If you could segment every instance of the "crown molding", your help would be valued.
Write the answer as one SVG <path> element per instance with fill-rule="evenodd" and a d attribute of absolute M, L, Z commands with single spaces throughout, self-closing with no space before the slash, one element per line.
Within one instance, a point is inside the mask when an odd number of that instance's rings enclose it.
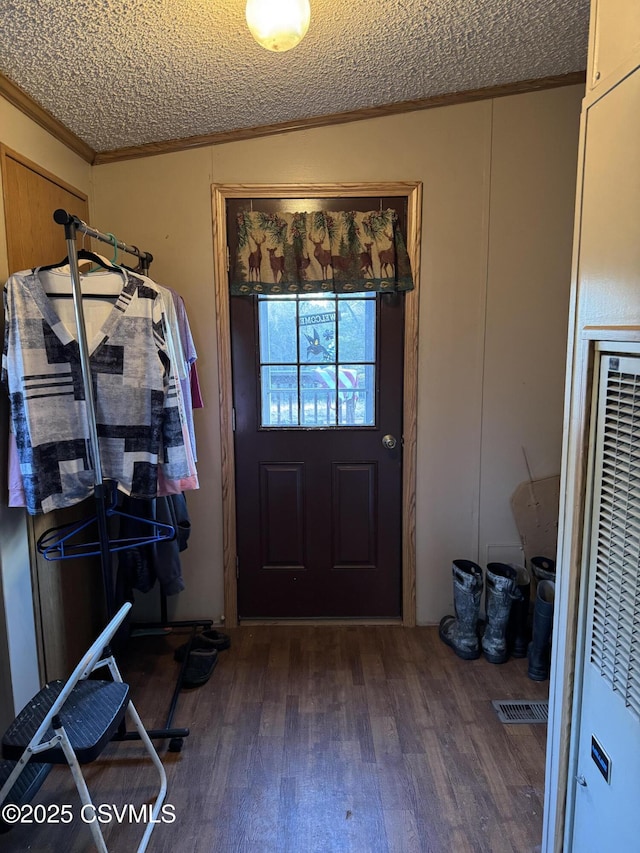
<path fill-rule="evenodd" d="M 0 93 L 4 98 L 37 124 L 47 131 L 55 138 L 77 154 L 89 164 L 93 164 L 96 152 L 88 145 L 4 75 L 0 72 Z"/>
<path fill-rule="evenodd" d="M 551 76 L 478 89 L 442 94 L 423 99 L 411 100 L 345 112 L 311 117 L 304 119 L 263 126 L 251 127 L 136 146 L 97 153 L 94 161 L 96 165 L 193 149 L 308 129 L 342 124 L 440 107 L 537 91 L 585 83 L 586 71 L 579 71 L 563 75 Z"/>
<path fill-rule="evenodd" d="M 440 107 L 508 96 L 585 83 L 586 71 L 579 71 L 563 75 L 558 75 L 477 89 L 442 94 L 422 99 L 410 100 L 339 113 L 311 117 L 304 119 L 268 125 L 244 128 L 105 151 L 97 152 L 82 140 L 5 76 L 0 73 L 0 94 L 21 111 L 87 162 L 93 165 L 100 165 L 127 160 L 264 137 L 302 130 L 342 124 Z"/>

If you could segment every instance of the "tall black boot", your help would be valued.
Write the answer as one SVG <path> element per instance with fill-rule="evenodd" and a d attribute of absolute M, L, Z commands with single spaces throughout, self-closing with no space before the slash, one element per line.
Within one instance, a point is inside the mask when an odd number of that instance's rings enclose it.
<path fill-rule="evenodd" d="M 483 586 L 482 568 L 470 560 L 454 560 L 452 566 L 455 616 L 447 615 L 440 621 L 439 634 L 442 641 L 451 647 L 459 658 L 467 660 L 477 659 L 480 654 L 477 626 L 480 603 Z"/>
<path fill-rule="evenodd" d="M 517 577 L 516 570 L 508 564 L 494 562 L 487 565 L 486 582 L 486 625 L 482 640 L 482 649 L 487 660 L 492 663 L 499 664 L 505 662 L 508 658 L 508 653 L 506 637 L 507 626 L 513 600 L 519 595 L 516 582 Z"/>
<path fill-rule="evenodd" d="M 550 651 L 555 593 L 555 582 L 550 580 L 543 580 L 538 583 L 536 602 L 534 609 L 532 639 L 528 651 L 528 678 L 537 681 L 544 681 L 549 677 Z"/>
<path fill-rule="evenodd" d="M 529 570 L 521 566 L 513 566 L 516 572 L 516 583 L 520 596 L 512 601 L 511 609 L 507 629 L 507 645 L 512 657 L 517 658 L 523 658 L 527 657 L 528 644 L 530 639 L 529 614 L 531 581 Z"/>
<path fill-rule="evenodd" d="M 556 564 L 554 560 L 550 558 L 542 556 L 531 557 L 530 564 L 532 573 L 537 582 L 544 580 L 550 580 L 555 582 L 556 574 Z"/>

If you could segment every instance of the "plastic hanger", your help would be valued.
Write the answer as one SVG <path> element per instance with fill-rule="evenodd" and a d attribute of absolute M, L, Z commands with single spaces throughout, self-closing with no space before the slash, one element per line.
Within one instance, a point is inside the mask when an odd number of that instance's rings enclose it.
<path fill-rule="evenodd" d="M 76 535 L 89 528 L 98 521 L 95 515 L 82 521 L 50 528 L 43 533 L 37 541 L 37 550 L 47 561 L 70 559 L 79 557 L 101 555 L 100 541 L 83 542 L 74 541 Z M 133 519 L 140 525 L 151 528 L 148 536 L 113 539 L 109 541 L 109 552 L 115 552 L 175 538 L 176 532 L 173 526 L 118 510 L 116 505 L 117 497 L 114 483 L 109 480 L 110 502 L 105 511 L 108 518 L 115 516 Z"/>
<path fill-rule="evenodd" d="M 114 234 L 110 233 L 111 232 L 106 232 L 108 236 L 112 239 L 114 247 L 114 253 L 111 262 L 114 266 L 117 266 L 118 258 L 118 243 L 117 239 Z"/>
<path fill-rule="evenodd" d="M 82 248 L 77 251 L 78 260 L 88 260 L 93 262 L 106 270 L 111 272 L 120 270 L 120 268 L 102 256 L 88 250 Z M 38 267 L 40 271 L 54 270 L 69 265 L 69 258 L 67 255 L 62 261 Z"/>
<path fill-rule="evenodd" d="M 125 264 L 122 265 L 123 269 L 127 270 L 133 273 L 138 273 L 147 276 L 149 275 L 149 265 L 148 254 L 140 252 L 137 246 L 133 245 L 131 248 L 135 249 L 137 253 L 138 261 L 137 265 L 135 267 Z"/>
<path fill-rule="evenodd" d="M 109 232 L 105 232 L 106 236 L 108 236 L 113 244 L 114 248 L 114 252 L 111 261 L 107 261 L 103 256 L 96 254 L 97 258 L 101 259 L 104 263 L 96 262 L 100 265 L 90 268 L 87 274 L 90 274 L 99 271 L 100 266 L 104 267 L 106 262 L 119 271 L 122 267 L 117 263 L 118 259 L 118 250 L 117 239 L 113 233 Z"/>
<path fill-rule="evenodd" d="M 104 280 L 96 279 L 92 281 L 85 277 L 82 283 L 83 298 L 98 298 L 102 299 L 119 296 L 122 290 L 123 282 L 122 278 L 124 271 L 122 267 L 95 252 L 80 248 L 77 253 L 77 261 L 91 261 L 94 265 L 88 272 L 94 272 L 101 269 L 111 273 L 119 273 L 118 280 Z M 46 281 L 46 295 L 51 296 L 72 298 L 71 282 L 70 275 L 60 282 Z M 61 262 L 41 266 L 35 269 L 39 272 L 53 271 L 69 265 L 69 259 L 67 255 Z"/>
<path fill-rule="evenodd" d="M 108 232 L 107 236 L 111 238 L 114 248 L 113 258 L 109 260 L 103 256 L 95 252 L 86 249 L 84 245 L 85 234 L 83 234 L 83 244 L 77 251 L 77 257 L 78 261 L 90 261 L 99 267 L 110 272 L 114 271 L 121 272 L 123 268 L 117 263 L 118 255 L 117 239 L 114 234 Z M 69 265 L 69 256 L 67 255 L 62 261 L 38 267 L 40 271 L 54 270 Z"/>

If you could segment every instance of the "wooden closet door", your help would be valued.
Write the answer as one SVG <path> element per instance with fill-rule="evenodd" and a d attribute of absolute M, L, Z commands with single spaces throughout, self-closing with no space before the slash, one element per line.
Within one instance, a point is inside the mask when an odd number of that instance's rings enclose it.
<path fill-rule="evenodd" d="M 41 679 L 45 680 L 66 677 L 102 626 L 103 608 L 100 567 L 97 558 L 48 561 L 38 554 L 35 545 L 44 530 L 88 516 L 94 511 L 83 503 L 75 507 L 28 518 L 30 542 L 32 582 Z M 87 196 L 25 158 L 0 145 L 9 271 L 14 272 L 62 260 L 67 254 L 63 228 L 53 221 L 53 211 L 63 207 L 86 221 L 89 217 Z M 6 416 L 3 411 L 3 439 L 6 432 Z"/>
<path fill-rule="evenodd" d="M 38 166 L 5 147 L 0 145 L 9 267 L 10 273 L 59 261 L 66 256 L 66 246 L 64 238 L 64 229 L 53 221 L 53 212 L 58 208 L 64 208 L 85 220 L 89 218 L 87 196 Z"/>

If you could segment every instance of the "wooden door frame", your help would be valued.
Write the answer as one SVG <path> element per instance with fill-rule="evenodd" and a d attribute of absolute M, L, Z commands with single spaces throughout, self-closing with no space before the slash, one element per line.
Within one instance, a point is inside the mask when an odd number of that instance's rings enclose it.
<path fill-rule="evenodd" d="M 422 225 L 422 182 L 383 182 L 373 183 L 267 184 L 212 184 L 212 209 L 221 442 L 221 459 L 223 530 L 224 603 L 226 624 L 233 626 L 238 624 L 237 601 L 236 496 L 232 413 L 233 407 L 227 241 L 226 200 L 233 198 L 258 198 L 405 197 L 407 201 L 407 247 L 416 289 L 405 294 L 403 410 L 402 561 L 402 626 L 413 627 L 416 623 L 415 579 L 416 575 L 416 476 L 418 329 L 421 237 Z"/>

